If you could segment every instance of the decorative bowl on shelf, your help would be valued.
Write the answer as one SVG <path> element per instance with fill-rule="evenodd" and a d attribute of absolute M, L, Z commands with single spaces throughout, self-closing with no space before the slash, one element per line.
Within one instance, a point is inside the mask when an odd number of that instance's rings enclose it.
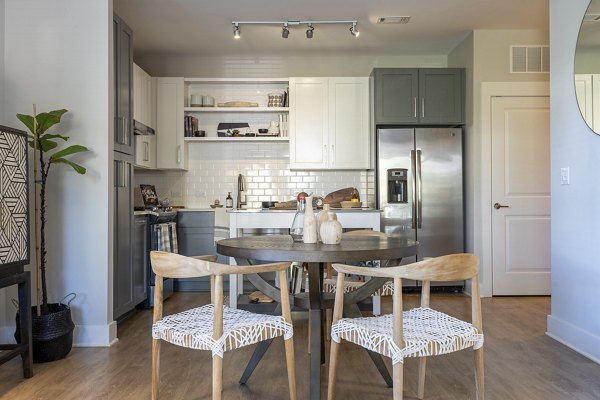
<path fill-rule="evenodd" d="M 362 207 L 362 203 L 361 202 L 345 201 L 341 201 L 340 203 L 342 208 L 360 208 Z"/>

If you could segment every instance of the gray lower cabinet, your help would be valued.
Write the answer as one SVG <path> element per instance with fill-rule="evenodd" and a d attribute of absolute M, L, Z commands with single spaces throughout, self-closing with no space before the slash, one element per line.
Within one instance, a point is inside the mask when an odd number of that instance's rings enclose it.
<path fill-rule="evenodd" d="M 133 234 L 133 244 L 132 248 L 133 252 L 132 271 L 132 280 L 134 304 L 137 305 L 146 300 L 148 296 L 148 287 L 147 264 L 149 248 L 148 225 L 148 217 L 145 215 L 138 215 L 134 217 Z"/>
<path fill-rule="evenodd" d="M 180 254 L 188 256 L 209 255 L 216 254 L 215 238 L 214 234 L 215 230 L 215 215 L 213 211 L 182 211 L 178 213 L 177 226 L 178 246 Z M 210 291 L 210 281 L 208 277 L 199 278 L 179 279 L 175 280 L 175 291 Z"/>
<path fill-rule="evenodd" d="M 134 308 L 135 304 L 133 289 L 133 254 L 132 250 L 133 232 L 133 192 L 132 188 L 133 178 L 133 156 L 115 154 L 114 165 L 114 216 L 113 277 L 114 281 L 113 292 L 113 318 L 117 319 Z"/>
<path fill-rule="evenodd" d="M 374 89 L 374 105 L 375 125 L 411 125 L 415 124 L 448 125 L 459 125 L 464 123 L 465 71 L 461 68 L 375 68 L 372 74 Z"/>

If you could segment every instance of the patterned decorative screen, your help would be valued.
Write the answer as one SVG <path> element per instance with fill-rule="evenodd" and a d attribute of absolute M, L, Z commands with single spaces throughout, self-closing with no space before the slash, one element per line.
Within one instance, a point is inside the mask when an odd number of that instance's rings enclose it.
<path fill-rule="evenodd" d="M 0 266 L 25 264 L 29 263 L 29 220 L 28 189 L 27 136 L 25 132 L 0 125 Z"/>

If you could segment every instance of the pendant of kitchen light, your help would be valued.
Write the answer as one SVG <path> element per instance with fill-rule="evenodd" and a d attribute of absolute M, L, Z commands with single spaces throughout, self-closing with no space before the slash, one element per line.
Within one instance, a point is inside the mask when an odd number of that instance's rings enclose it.
<path fill-rule="evenodd" d="M 357 28 L 357 24 L 355 23 L 353 23 L 350 29 L 351 34 L 355 37 L 358 37 L 360 34 L 359 30 Z"/>
<path fill-rule="evenodd" d="M 235 24 L 234 27 L 234 38 L 236 39 L 240 39 L 240 29 L 238 24 Z"/>
<path fill-rule="evenodd" d="M 306 37 L 309 39 L 313 38 L 314 27 L 309 22 L 308 27 L 308 29 L 306 31 Z"/>
<path fill-rule="evenodd" d="M 282 29 L 282 38 L 287 39 L 289 35 L 289 32 L 288 25 L 289 24 L 285 23 Z"/>

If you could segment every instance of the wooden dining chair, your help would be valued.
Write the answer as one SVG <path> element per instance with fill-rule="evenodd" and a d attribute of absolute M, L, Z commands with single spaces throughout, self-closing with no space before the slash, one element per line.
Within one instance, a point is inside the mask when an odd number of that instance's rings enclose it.
<path fill-rule="evenodd" d="M 333 273 L 332 263 L 328 263 L 326 270 L 326 276 L 323 281 L 323 292 L 334 293 L 337 289 L 336 283 L 337 281 Z M 343 233 L 344 236 L 370 236 L 382 238 L 386 238 L 389 236 L 382 232 L 371 230 L 356 230 Z M 372 296 L 391 296 L 393 293 L 393 281 L 388 281 L 379 289 Z M 344 292 L 348 293 L 358 289 L 364 285 L 365 281 L 350 280 L 346 279 L 344 286 Z M 395 260 L 389 260 L 389 262 L 393 262 Z"/>
<path fill-rule="evenodd" d="M 338 351 L 341 338 L 370 350 L 391 358 L 393 366 L 393 400 L 402 400 L 403 390 L 403 360 L 408 357 L 419 357 L 417 397 L 422 400 L 424 393 L 426 357 L 436 355 L 445 354 L 472 347 L 474 349 L 476 390 L 479 400 L 484 400 L 483 335 L 479 286 L 479 258 L 471 254 L 454 254 L 434 258 L 411 264 L 386 268 L 368 268 L 337 264 L 332 267 L 338 272 L 337 287 L 344 287 L 345 275 L 349 274 L 393 278 L 394 289 L 393 300 L 393 314 L 373 317 L 353 318 L 341 318 L 343 311 L 343 291 L 336 291 L 331 338 L 328 396 L 328 400 L 334 400 Z M 471 322 L 462 321 L 447 314 L 431 309 L 429 305 L 431 281 L 452 281 L 455 280 L 472 280 L 472 303 Z M 403 312 L 402 297 L 402 279 L 423 280 L 421 306 Z"/>
<path fill-rule="evenodd" d="M 152 268 L 156 274 L 154 312 L 152 331 L 152 400 L 158 399 L 160 346 L 162 340 L 180 346 L 195 349 L 212 351 L 213 368 L 212 377 L 212 400 L 221 400 L 222 384 L 222 364 L 224 352 L 280 336 L 284 338 L 290 396 L 291 400 L 296 400 L 296 389 L 292 322 L 286 272 L 290 263 L 276 263 L 248 266 L 225 265 L 215 262 L 217 256 L 188 257 L 176 254 L 157 251 L 151 251 Z M 280 280 L 282 316 L 259 314 L 237 309 L 233 309 L 223 305 L 223 275 L 235 274 L 264 273 L 262 272 L 278 272 Z M 206 305 L 163 317 L 163 278 L 190 278 L 209 276 L 211 281 L 211 304 Z"/>

